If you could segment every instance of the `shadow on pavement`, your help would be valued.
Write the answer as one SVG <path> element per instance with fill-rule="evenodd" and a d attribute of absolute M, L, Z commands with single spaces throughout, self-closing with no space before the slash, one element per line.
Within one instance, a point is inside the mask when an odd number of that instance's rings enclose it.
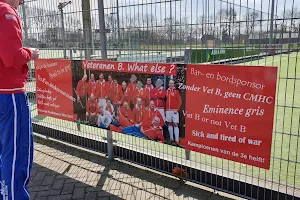
<path fill-rule="evenodd" d="M 48 140 L 40 138 L 35 138 L 35 163 L 33 167 L 29 189 L 33 198 L 41 200 L 46 199 L 53 199 L 57 200 L 62 199 L 85 199 L 89 200 L 98 199 L 159 199 L 198 199 L 202 200 L 211 199 L 228 199 L 214 196 L 211 192 L 202 190 L 198 188 L 183 184 L 175 179 L 135 167 L 119 161 L 110 161 L 104 157 L 90 153 Z"/>

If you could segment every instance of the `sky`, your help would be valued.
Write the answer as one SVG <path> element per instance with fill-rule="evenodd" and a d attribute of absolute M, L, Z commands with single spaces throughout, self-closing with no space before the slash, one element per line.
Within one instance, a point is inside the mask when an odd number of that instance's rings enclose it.
<path fill-rule="evenodd" d="M 203 15 L 208 16 L 217 16 L 217 13 L 221 8 L 227 10 L 231 7 L 237 11 L 237 20 L 242 20 L 245 16 L 247 12 L 252 12 L 254 10 L 260 14 L 259 18 L 270 19 L 271 8 L 271 0 L 118 0 L 119 4 L 119 13 L 120 19 L 124 21 L 124 26 L 130 25 L 131 21 L 125 18 L 130 17 L 132 18 L 138 14 L 140 14 L 137 20 L 145 20 L 144 16 L 146 14 L 155 16 L 158 22 L 164 21 L 164 19 L 169 18 L 171 13 L 172 21 L 179 21 L 179 24 L 184 17 L 187 21 L 187 23 L 194 24 L 200 21 L 200 20 Z M 57 5 L 65 0 L 26 0 L 26 6 L 42 8 L 46 10 L 54 10 L 58 11 Z M 65 15 L 82 21 L 81 10 L 81 0 L 72 0 L 72 3 L 64 8 Z M 296 0 L 275 0 L 275 14 L 280 18 L 284 10 L 292 8 L 292 6 L 296 7 Z M 112 15 L 117 12 L 116 7 L 117 0 L 104 0 L 105 14 Z M 92 20 L 96 27 L 98 25 L 98 0 L 90 0 Z M 215 20 L 211 18 L 206 18 L 207 22 L 212 22 Z M 35 16 L 27 16 L 30 17 L 37 17 Z"/>

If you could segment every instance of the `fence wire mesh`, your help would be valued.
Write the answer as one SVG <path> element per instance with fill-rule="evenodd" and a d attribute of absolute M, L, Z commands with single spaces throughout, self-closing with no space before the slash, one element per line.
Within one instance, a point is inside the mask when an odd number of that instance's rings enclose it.
<path fill-rule="evenodd" d="M 232 179 L 252 185 L 274 190 L 278 192 L 278 196 L 271 197 L 271 199 L 281 199 L 279 193 L 291 195 L 296 199 L 300 196 L 300 151 L 298 147 L 300 140 L 300 67 L 299 60 L 300 22 L 300 9 L 297 0 L 150 0 L 105 0 L 104 7 L 107 49 L 107 57 L 111 60 L 128 61 L 136 59 L 146 61 L 173 62 L 222 63 L 259 66 L 278 66 L 277 98 L 275 110 L 271 162 L 270 171 L 194 152 L 189 152 L 184 149 L 115 133 L 112 137 L 120 152 L 124 148 L 132 150 L 129 155 L 143 160 L 145 155 L 150 155 L 156 158 L 152 166 L 163 165 L 162 160 L 167 160 L 177 164 L 191 167 L 191 170 L 201 170 L 209 173 L 211 177 L 201 176 L 201 179 L 212 179 L 214 174 L 224 177 L 217 185 L 226 185 L 227 179 Z M 101 59 L 101 43 L 100 38 L 98 0 L 73 0 L 69 2 L 41 0 L 28 0 L 19 11 L 23 25 L 25 46 L 38 47 L 42 58 L 81 60 L 88 59 Z M 56 130 L 83 137 L 81 141 L 76 141 L 78 145 L 92 148 L 94 143 L 85 144 L 84 138 L 105 142 L 106 131 L 97 128 L 38 115 L 36 111 L 34 66 L 31 62 L 31 74 L 27 89 L 31 96 L 33 122 L 38 125 L 51 128 L 54 135 Z M 243 49 L 247 51 L 258 51 L 257 55 L 235 58 L 225 57 L 221 60 L 203 60 L 196 54 L 194 60 L 186 60 L 185 56 L 189 49 L 208 49 L 219 51 L 227 49 Z M 254 199 L 261 195 L 264 191 L 259 190 L 257 196 L 246 196 Z M 239 185 L 240 190 L 250 190 L 243 185 Z M 65 139 L 65 135 L 58 135 L 58 139 Z M 105 143 L 96 143 L 104 148 Z M 128 157 L 121 152 L 117 154 Z M 265 195 L 264 199 L 270 198 Z"/>

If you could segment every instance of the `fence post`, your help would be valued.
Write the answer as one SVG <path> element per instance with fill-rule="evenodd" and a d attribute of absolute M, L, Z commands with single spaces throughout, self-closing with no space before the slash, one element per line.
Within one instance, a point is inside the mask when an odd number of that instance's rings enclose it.
<path fill-rule="evenodd" d="M 98 4 L 99 20 L 100 36 L 100 40 L 101 54 L 102 60 L 106 60 L 109 58 L 107 58 L 106 39 L 106 33 L 105 24 L 104 11 L 104 7 L 103 0 L 98 0 Z M 113 149 L 113 144 L 112 131 L 108 130 L 107 131 L 107 152 L 108 158 L 109 160 L 113 160 L 114 156 Z"/>
<path fill-rule="evenodd" d="M 269 40 L 269 44 L 274 44 L 273 37 L 274 39 L 274 20 L 275 4 L 275 0 L 272 0 L 271 7 L 271 13 L 270 28 L 270 33 Z"/>
<path fill-rule="evenodd" d="M 100 37 L 100 42 L 101 54 L 102 60 L 107 60 L 107 56 L 106 41 L 106 32 L 104 14 L 104 7 L 103 0 L 98 0 L 98 4 L 99 20 Z"/>
<path fill-rule="evenodd" d="M 94 54 L 92 44 L 93 37 L 92 34 L 91 18 L 91 14 L 90 1 L 88 0 L 82 0 L 82 9 L 83 27 L 83 32 L 85 47 L 85 59 L 91 59 L 91 55 Z"/>

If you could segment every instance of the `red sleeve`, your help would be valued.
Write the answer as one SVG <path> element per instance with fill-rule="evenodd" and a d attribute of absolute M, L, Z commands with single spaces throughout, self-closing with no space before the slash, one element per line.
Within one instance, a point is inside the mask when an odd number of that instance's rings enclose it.
<path fill-rule="evenodd" d="M 97 96 L 97 100 L 100 94 L 100 85 L 97 81 L 96 86 L 95 94 L 94 94 L 96 98 Z"/>
<path fill-rule="evenodd" d="M 161 93 L 158 92 L 158 98 L 161 99 L 165 99 L 166 95 L 166 91 L 163 89 Z"/>
<path fill-rule="evenodd" d="M 92 91 L 92 86 L 90 82 L 88 82 L 88 96 L 90 96 Z"/>
<path fill-rule="evenodd" d="M 134 120 L 133 119 L 132 111 L 130 109 L 128 119 L 130 120 Z"/>
<path fill-rule="evenodd" d="M 177 98 L 178 102 L 177 100 L 178 103 L 177 108 L 179 112 L 180 109 L 182 104 L 182 100 L 179 92 L 177 90 Z"/>
<path fill-rule="evenodd" d="M 76 88 L 76 92 L 78 96 L 82 88 L 82 83 L 81 79 L 78 83 L 77 87 Z"/>
<path fill-rule="evenodd" d="M 133 117 L 131 118 L 135 124 L 136 121 L 135 117 L 136 115 L 136 108 L 134 106 L 131 116 Z"/>
<path fill-rule="evenodd" d="M 1 7 L 2 10 L 0 18 L 0 57 L 2 61 L 6 67 L 21 67 L 26 64 L 30 61 L 32 57 L 32 53 L 29 49 L 25 48 L 22 47 L 22 39 L 18 34 L 22 31 L 20 26 L 18 22 L 18 17 L 14 12 L 13 10 L 7 7 Z"/>
<path fill-rule="evenodd" d="M 150 93 L 150 98 L 151 100 L 155 100 L 158 99 L 158 94 L 157 96 L 158 92 L 157 94 L 158 90 L 159 89 L 155 88 L 151 90 Z"/>
<path fill-rule="evenodd" d="M 107 97 L 110 96 L 110 84 L 108 82 L 105 87 L 106 89 L 106 95 Z"/>
<path fill-rule="evenodd" d="M 143 113 L 144 118 L 143 116 L 142 126 L 147 127 L 149 127 L 151 123 L 151 120 L 149 116 L 149 111 L 148 110 L 144 110 Z"/>
<path fill-rule="evenodd" d="M 90 113 L 90 107 L 89 109 L 90 105 L 90 100 L 88 100 L 86 104 L 86 112 Z"/>
<path fill-rule="evenodd" d="M 117 101 L 121 101 L 123 97 L 122 92 L 122 88 L 119 84 L 118 88 L 119 86 L 119 90 L 117 91 L 119 91 L 117 95 Z"/>
<path fill-rule="evenodd" d="M 158 116 L 160 120 L 160 124 L 159 125 L 160 127 L 164 126 L 164 121 L 162 115 L 161 116 L 160 112 L 157 111 Z"/>

